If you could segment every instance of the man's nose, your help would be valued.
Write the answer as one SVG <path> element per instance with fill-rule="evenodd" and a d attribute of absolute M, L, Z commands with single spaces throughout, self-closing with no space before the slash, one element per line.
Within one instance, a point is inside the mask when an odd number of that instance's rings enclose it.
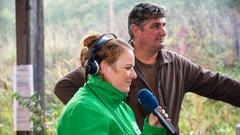
<path fill-rule="evenodd" d="M 161 37 L 162 36 L 166 36 L 167 35 L 167 31 L 166 31 L 165 27 L 161 27 L 160 32 Z"/>

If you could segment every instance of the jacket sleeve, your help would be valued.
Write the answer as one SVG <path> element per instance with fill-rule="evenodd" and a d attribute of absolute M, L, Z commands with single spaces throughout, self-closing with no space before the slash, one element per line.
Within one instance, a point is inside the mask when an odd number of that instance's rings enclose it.
<path fill-rule="evenodd" d="M 232 105 L 240 107 L 240 99 L 239 101 L 240 95 L 240 81 L 236 80 L 233 79 L 220 73 L 214 73 L 209 70 L 206 69 L 201 66 L 194 63 L 188 60 L 184 60 L 185 62 L 185 74 L 186 82 L 185 87 L 187 90 L 195 93 L 202 96 L 217 100 L 219 100 L 232 104 Z"/>
<path fill-rule="evenodd" d="M 149 115 L 144 119 L 144 122 L 142 135 L 166 135 L 167 134 L 167 130 L 165 128 L 161 127 L 156 127 L 152 126 L 148 123 Z"/>
<path fill-rule="evenodd" d="M 103 112 L 93 107 L 91 107 L 84 105 L 79 105 L 70 110 L 69 109 L 60 120 L 58 124 L 57 130 L 57 134 L 60 135 L 108 135 L 109 131 L 109 120 L 101 113 Z"/>
<path fill-rule="evenodd" d="M 84 71 L 82 67 L 80 67 L 73 70 L 64 76 L 56 82 L 54 89 L 54 94 L 65 104 L 69 103 L 68 102 L 78 90 L 79 88 L 83 86 L 84 82 L 85 82 Z"/>

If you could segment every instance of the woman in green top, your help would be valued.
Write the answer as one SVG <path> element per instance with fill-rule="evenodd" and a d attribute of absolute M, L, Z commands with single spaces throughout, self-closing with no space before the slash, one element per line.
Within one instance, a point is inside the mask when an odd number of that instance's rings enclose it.
<path fill-rule="evenodd" d="M 137 76 L 134 70 L 135 61 L 133 49 L 129 44 L 117 39 L 115 35 L 111 34 L 106 34 L 102 35 L 96 34 L 85 38 L 83 42 L 84 48 L 82 49 L 80 58 L 82 66 L 85 66 L 87 80 L 83 87 L 78 90 L 78 91 L 66 106 L 58 122 L 57 129 L 57 134 L 60 135 L 136 135 L 143 134 L 146 135 L 151 134 L 165 135 L 167 130 L 159 126 L 159 122 L 156 117 L 151 114 L 146 118 L 142 133 L 139 129 L 134 116 L 133 112 L 130 107 L 126 104 L 124 100 L 130 90 L 131 81 Z"/>

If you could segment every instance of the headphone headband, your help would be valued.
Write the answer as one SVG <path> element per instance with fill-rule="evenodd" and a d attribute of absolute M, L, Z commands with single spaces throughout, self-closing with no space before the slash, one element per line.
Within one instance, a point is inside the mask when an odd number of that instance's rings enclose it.
<path fill-rule="evenodd" d="M 109 41 L 114 38 L 117 38 L 115 34 L 111 33 L 106 33 L 108 34 L 103 34 L 102 37 L 101 35 L 97 41 L 95 41 L 94 45 L 92 47 L 93 50 L 92 51 L 94 54 L 96 52 L 104 45 Z"/>

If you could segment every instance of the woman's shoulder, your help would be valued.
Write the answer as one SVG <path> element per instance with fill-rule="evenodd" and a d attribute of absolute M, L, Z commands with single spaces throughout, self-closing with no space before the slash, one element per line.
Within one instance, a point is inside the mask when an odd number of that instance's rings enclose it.
<path fill-rule="evenodd" d="M 99 103 L 96 99 L 95 95 L 90 92 L 88 88 L 87 90 L 85 87 L 83 87 L 79 89 L 72 98 L 66 106 L 66 108 L 74 109 L 81 108 L 96 108 L 96 105 L 97 107 Z"/>

